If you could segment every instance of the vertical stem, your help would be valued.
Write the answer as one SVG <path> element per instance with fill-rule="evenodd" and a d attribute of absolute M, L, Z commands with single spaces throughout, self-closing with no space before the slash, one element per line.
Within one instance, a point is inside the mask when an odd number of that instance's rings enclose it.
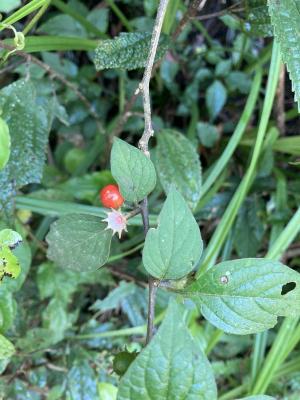
<path fill-rule="evenodd" d="M 144 119 L 145 125 L 143 134 L 138 144 L 141 151 L 149 158 L 150 154 L 148 148 L 149 139 L 154 133 L 152 126 L 150 91 L 149 86 L 158 45 L 164 18 L 169 0 L 160 0 L 154 27 L 153 29 L 148 58 L 146 64 L 142 81 L 139 86 L 137 93 L 141 92 L 143 97 L 144 115 Z M 151 275 L 149 278 L 149 293 L 148 310 L 147 333 L 146 344 L 148 344 L 153 336 L 155 311 L 155 300 L 158 283 Z M 149 229 L 149 217 L 148 200 L 147 197 L 142 201 L 141 210 L 145 236 L 146 236 Z"/>

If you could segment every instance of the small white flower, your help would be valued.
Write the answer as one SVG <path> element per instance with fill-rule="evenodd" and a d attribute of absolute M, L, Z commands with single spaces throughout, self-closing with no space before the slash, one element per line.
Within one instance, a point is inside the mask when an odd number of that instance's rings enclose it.
<path fill-rule="evenodd" d="M 117 210 L 111 209 L 112 211 L 107 212 L 107 218 L 102 220 L 104 221 L 102 222 L 107 222 L 107 227 L 104 229 L 110 229 L 113 231 L 113 235 L 117 232 L 120 239 L 121 237 L 122 230 L 127 232 L 127 220 L 125 216 L 119 211 Z"/>

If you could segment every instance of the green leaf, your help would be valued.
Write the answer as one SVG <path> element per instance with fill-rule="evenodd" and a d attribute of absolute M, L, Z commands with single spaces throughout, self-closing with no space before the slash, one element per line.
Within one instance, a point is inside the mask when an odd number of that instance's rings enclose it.
<path fill-rule="evenodd" d="M 78 22 L 70 16 L 65 14 L 60 14 L 50 18 L 38 28 L 38 32 L 43 33 L 50 35 L 55 35 L 69 37 L 86 37 L 87 33 L 84 27 Z"/>
<path fill-rule="evenodd" d="M 220 329 L 228 333 L 244 335 L 263 331 L 272 328 L 277 322 L 277 316 L 297 315 L 300 310 L 300 274 L 278 262 L 265 259 L 252 258 L 224 262 L 214 266 L 202 275 L 193 283 L 183 290 L 183 294 L 193 300 L 201 310 L 204 317 L 211 323 Z"/>
<path fill-rule="evenodd" d="M 0 93 L 0 109 L 2 109 L 2 118 L 8 122 L 11 138 L 11 147 L 13 151 L 5 168 L 0 173 L 0 204 L 5 205 L 17 189 L 29 183 L 37 183 L 41 180 L 45 156 L 45 151 L 48 140 L 49 124 L 49 107 L 43 106 L 37 103 L 37 98 L 35 89 L 32 83 L 26 80 L 19 80 L 2 89 Z"/>
<path fill-rule="evenodd" d="M 66 381 L 67 388 L 66 389 L 66 399 L 79 400 L 90 400 L 98 398 L 97 389 L 97 380 L 96 375 L 94 369 L 90 366 L 88 361 L 84 359 L 76 359 L 75 363 L 73 363 L 72 367 L 67 374 Z"/>
<path fill-rule="evenodd" d="M 0 293 L 0 333 L 3 333 L 7 331 L 11 326 L 13 322 L 16 312 L 16 304 L 13 298 L 11 293 L 6 290 L 1 286 Z"/>
<path fill-rule="evenodd" d="M 156 157 L 157 155 L 157 170 L 160 181 L 166 193 L 168 193 L 171 185 L 174 184 L 177 189 L 187 202 L 190 207 L 194 209 L 198 203 L 201 196 L 201 185 L 202 181 L 201 174 L 201 167 L 199 159 L 199 156 L 191 142 L 184 136 L 175 130 L 174 130 L 167 129 L 163 130 L 157 135 L 158 143 Z"/>
<path fill-rule="evenodd" d="M 22 238 L 20 234 L 10 229 L 4 229 L 0 231 L 0 247 L 4 246 L 8 246 L 11 249 L 15 248 L 19 244 L 22 242 Z"/>
<path fill-rule="evenodd" d="M 54 261 L 58 266 L 83 272 L 88 271 L 93 271 L 105 264 L 109 256 L 112 234 L 112 230 L 106 230 L 106 224 L 102 222 L 100 218 L 83 214 L 71 214 L 62 217 L 52 224 L 50 231 L 46 238 L 49 245 L 48 252 L 48 258 Z"/>
<path fill-rule="evenodd" d="M 7 246 L 0 246 L 0 281 L 2 280 L 4 276 L 7 276 L 13 278 L 17 278 L 20 273 L 21 269 L 20 268 L 19 262 L 16 256 L 12 253 L 11 249 Z"/>
<path fill-rule="evenodd" d="M 300 32 L 300 0 L 268 0 L 269 11 L 274 29 L 275 36 L 280 45 L 280 49 L 283 60 L 286 64 L 292 83 L 292 89 L 295 94 L 295 99 L 298 103 L 298 109 L 300 113 L 300 44 L 299 40 Z"/>
<path fill-rule="evenodd" d="M 8 125 L 6 123 L 1 117 L 0 119 L 0 170 L 2 170 L 6 165 L 9 159 L 10 153 L 11 142 Z"/>
<path fill-rule="evenodd" d="M 105 299 L 101 300 L 97 300 L 91 307 L 92 310 L 95 310 L 103 312 L 114 309 L 119 307 L 122 300 L 129 296 L 129 295 L 134 293 L 136 287 L 134 283 L 132 282 L 129 283 L 124 281 L 121 281 L 118 287 L 117 287 L 111 291 L 109 293 Z"/>
<path fill-rule="evenodd" d="M 246 17 L 245 28 L 251 35 L 256 36 L 261 36 L 266 37 L 273 36 L 273 31 L 269 14 L 266 0 L 246 0 L 247 7 L 246 10 Z"/>
<path fill-rule="evenodd" d="M 264 227 L 258 215 L 258 205 L 256 199 L 250 198 L 244 202 L 242 207 L 240 208 L 235 226 L 234 233 L 234 245 L 239 257 L 255 257 L 259 248 L 260 248 L 264 232 Z"/>
<path fill-rule="evenodd" d="M 115 138 L 111 153 L 111 168 L 112 174 L 119 186 L 122 196 L 128 201 L 137 203 L 145 198 L 155 188 L 156 182 L 156 174 L 154 166 L 150 159 L 143 154 L 140 150 L 120 139 Z"/>
<path fill-rule="evenodd" d="M 212 370 L 210 365 L 206 357 L 195 345 L 182 319 L 183 309 L 173 300 L 168 307 L 167 314 L 160 328 L 150 343 L 137 357 L 131 364 L 127 371 L 121 380 L 118 393 L 117 400 L 172 400 L 176 399 L 181 400 L 215 400 L 217 397 L 217 392 Z"/>
<path fill-rule="evenodd" d="M 226 89 L 223 84 L 219 81 L 215 80 L 208 88 L 206 92 L 206 104 L 211 120 L 214 120 L 218 115 L 226 102 L 227 98 L 227 93 Z"/>
<path fill-rule="evenodd" d="M 118 391 L 117 387 L 116 387 L 110 383 L 105 382 L 102 382 L 98 383 L 98 390 L 99 400 L 116 400 L 117 398 L 117 391 Z"/>
<path fill-rule="evenodd" d="M 3 2 L 1 2 L 0 7 L 0 12 L 7 13 L 11 12 L 13 10 L 21 5 L 21 1 L 19 0 L 6 0 Z"/>
<path fill-rule="evenodd" d="M 275 398 L 270 396 L 264 395 L 253 395 L 255 396 L 251 396 L 240 399 L 236 399 L 239 400 L 276 400 Z"/>
<path fill-rule="evenodd" d="M 112 68 L 117 68 L 131 70 L 144 67 L 148 56 L 152 32 L 135 32 L 133 33 L 122 33 L 113 39 L 105 40 L 101 40 L 97 48 L 96 48 L 94 61 L 96 69 L 100 70 Z M 162 57 L 168 48 L 169 42 L 166 35 L 161 35 L 160 42 L 157 50 L 156 61 Z"/>
<path fill-rule="evenodd" d="M 0 360 L 6 359 L 11 357 L 15 352 L 15 349 L 12 343 L 2 335 L 0 333 Z"/>
<path fill-rule="evenodd" d="M 197 122 L 197 130 L 198 136 L 202 145 L 208 148 L 209 148 L 213 147 L 218 140 L 219 138 L 219 134 L 217 129 L 215 126 L 208 123 L 201 122 Z"/>
<path fill-rule="evenodd" d="M 184 276 L 193 270 L 197 261 L 199 261 L 203 249 L 203 245 L 198 225 L 181 194 L 173 187 L 170 191 L 158 219 L 158 225 L 157 229 L 151 228 L 147 234 L 143 251 L 143 262 L 145 267 L 149 274 L 159 279 L 178 279 Z"/>

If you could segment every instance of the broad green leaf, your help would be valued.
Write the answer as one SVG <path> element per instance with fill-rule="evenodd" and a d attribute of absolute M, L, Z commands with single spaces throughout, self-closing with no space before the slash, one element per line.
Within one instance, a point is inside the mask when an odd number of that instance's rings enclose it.
<path fill-rule="evenodd" d="M 195 400 L 216 400 L 217 396 L 217 392 L 212 370 L 206 356 L 197 349 L 182 319 L 183 309 L 175 301 L 171 301 L 165 318 L 157 333 L 149 344 L 134 360 L 121 380 L 117 397 L 117 400 Z"/>
<path fill-rule="evenodd" d="M 87 36 L 87 33 L 84 27 L 80 23 L 70 16 L 65 14 L 59 14 L 49 19 L 38 28 L 38 32 L 43 33 L 50 35 L 56 36 L 75 37 L 79 37 L 83 38 Z"/>
<path fill-rule="evenodd" d="M 11 326 L 15 317 L 16 311 L 16 304 L 13 298 L 11 293 L 4 289 L 4 286 L 1 286 L 0 289 L 0 333 L 5 333 Z"/>
<path fill-rule="evenodd" d="M 262 36 L 264 37 L 273 36 L 273 31 L 270 18 L 268 11 L 267 2 L 266 0 L 246 0 L 246 17 L 245 28 L 251 35 L 256 36 Z"/>
<path fill-rule="evenodd" d="M 3 246 L 7 246 L 11 249 L 15 248 L 16 246 L 22 242 L 22 238 L 20 234 L 10 229 L 4 229 L 0 231 L 0 247 Z"/>
<path fill-rule="evenodd" d="M 21 187 L 29 183 L 37 183 L 41 180 L 45 156 L 45 151 L 48 140 L 49 124 L 49 107 L 43 106 L 37 103 L 37 96 L 34 86 L 30 81 L 24 80 L 19 80 L 3 88 L 0 92 L 0 109 L 2 109 L 2 118 L 8 123 L 10 131 L 12 152 L 5 168 L 0 173 L 0 208 L 6 206 L 9 200 L 14 194 L 16 189 Z"/>
<path fill-rule="evenodd" d="M 110 383 L 106 382 L 102 382 L 98 383 L 98 390 L 99 400 L 116 400 L 117 398 L 117 391 L 118 391 L 117 387 L 116 387 Z"/>
<path fill-rule="evenodd" d="M 213 125 L 208 123 L 202 122 L 198 122 L 197 125 L 197 130 L 198 136 L 202 145 L 208 148 L 209 148 L 213 147 L 218 140 L 219 138 L 219 134 L 217 128 Z"/>
<path fill-rule="evenodd" d="M 5 358 L 9 358 L 15 353 L 15 349 L 12 343 L 2 335 L 0 333 L 0 360 L 7 359 Z"/>
<path fill-rule="evenodd" d="M 201 196 L 201 185 L 202 181 L 201 174 L 201 167 L 199 159 L 199 156 L 191 142 L 183 135 L 175 130 L 165 129 L 160 132 L 157 136 L 158 141 L 157 152 L 157 170 L 160 181 L 166 193 L 168 193 L 171 185 L 174 184 L 177 189 L 187 202 L 190 208 L 194 209 L 198 203 Z"/>
<path fill-rule="evenodd" d="M 280 45 L 280 49 L 283 60 L 286 64 L 292 83 L 292 89 L 295 94 L 295 99 L 298 103 L 298 109 L 300 113 L 300 44 L 299 40 L 300 32 L 300 0 L 268 0 L 269 11 L 274 29 L 275 36 Z"/>
<path fill-rule="evenodd" d="M 47 257 L 52 260 L 59 266 L 64 268 L 68 268 L 82 272 L 89 271 L 93 271 L 105 264 L 109 256 L 112 234 L 112 230 L 106 230 L 106 224 L 102 222 L 100 218 L 83 214 L 71 214 L 62 217 L 52 224 L 46 239 L 49 245 Z"/>
<path fill-rule="evenodd" d="M 100 41 L 96 49 L 95 54 L 94 61 L 96 69 L 100 70 L 112 68 L 117 68 L 131 70 L 144 67 L 149 53 L 150 43 L 152 32 L 134 32 L 132 33 L 122 33 L 113 39 L 105 40 Z M 162 34 L 156 55 L 156 60 L 160 59 L 167 50 L 169 43 L 167 36 L 163 35 Z"/>
<path fill-rule="evenodd" d="M 226 89 L 222 83 L 218 80 L 215 80 L 208 88 L 206 91 L 206 104 L 210 118 L 213 120 L 217 117 L 226 102 L 227 98 L 227 93 Z"/>
<path fill-rule="evenodd" d="M 16 256 L 12 253 L 11 249 L 7 246 L 1 246 L 0 244 L 0 281 L 2 281 L 3 277 L 6 276 L 13 278 L 17 278 L 21 271 L 19 262 Z"/>
<path fill-rule="evenodd" d="M 8 13 L 10 12 L 21 5 L 21 0 L 5 0 L 0 2 L 0 12 Z"/>
<path fill-rule="evenodd" d="M 105 299 L 101 300 L 97 300 L 91 307 L 92 310 L 95 310 L 103 312 L 114 309 L 120 306 L 121 301 L 131 294 L 135 292 L 136 285 L 132 282 L 129 283 L 124 281 L 121 281 L 118 287 L 117 287 L 111 291 L 109 293 Z"/>
<path fill-rule="evenodd" d="M 277 316 L 299 315 L 300 307 L 300 275 L 291 269 L 276 261 L 265 259 L 248 259 L 228 261 L 216 265 L 200 276 L 198 280 L 185 288 L 182 293 L 193 300 L 200 309 L 204 317 L 211 323 L 220 329 L 228 333 L 244 335 L 263 331 L 272 328 L 277 322 Z"/>
<path fill-rule="evenodd" d="M 132 202 L 137 203 L 145 198 L 155 188 L 156 182 L 156 174 L 154 166 L 150 159 L 143 154 L 140 150 L 120 139 L 115 138 L 111 153 L 111 168 L 112 174 L 119 186 L 121 193 L 126 200 Z"/>
<path fill-rule="evenodd" d="M 97 379 L 96 374 L 94 370 L 86 359 L 82 359 L 82 357 L 78 357 L 78 350 L 76 353 L 77 358 L 72 364 L 72 368 L 68 372 L 66 378 L 66 399 L 75 400 L 93 400 L 98 398 L 97 387 Z"/>
<path fill-rule="evenodd" d="M 10 137 L 8 125 L 6 123 L 1 117 L 0 120 L 0 170 L 2 170 L 6 165 L 9 159 L 10 155 L 11 140 Z"/>
<path fill-rule="evenodd" d="M 158 227 L 150 229 L 147 234 L 143 251 L 143 262 L 145 267 L 149 274 L 159 279 L 178 279 L 186 275 L 193 270 L 202 253 L 203 245 L 198 225 L 181 194 L 173 187 L 170 190 L 161 212 L 158 218 Z"/>

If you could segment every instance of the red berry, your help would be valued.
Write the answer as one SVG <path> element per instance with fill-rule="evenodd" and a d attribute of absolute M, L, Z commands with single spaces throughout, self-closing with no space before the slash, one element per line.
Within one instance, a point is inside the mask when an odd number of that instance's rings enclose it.
<path fill-rule="evenodd" d="M 100 192 L 100 199 L 104 207 L 116 209 L 120 208 L 124 202 L 124 199 L 121 194 L 117 185 L 109 184 L 104 187 Z"/>

